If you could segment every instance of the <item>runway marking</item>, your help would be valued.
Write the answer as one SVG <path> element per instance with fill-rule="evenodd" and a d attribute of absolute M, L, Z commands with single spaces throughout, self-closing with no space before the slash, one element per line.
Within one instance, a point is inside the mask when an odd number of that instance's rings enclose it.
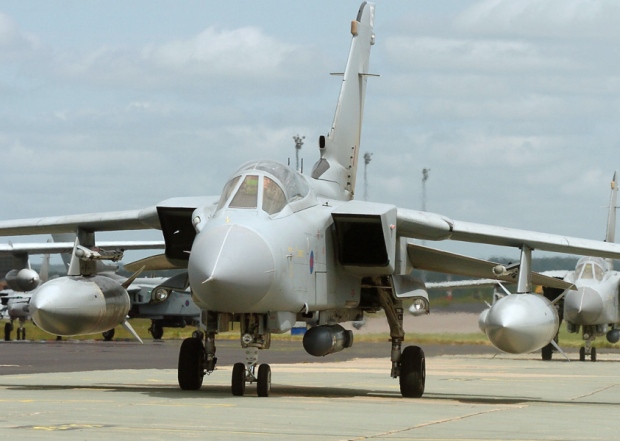
<path fill-rule="evenodd" d="M 61 425 L 39 426 L 20 426 L 15 429 L 27 429 L 45 431 L 67 431 L 72 430 L 95 429 L 99 429 L 113 426 L 98 424 L 59 424 Z"/>

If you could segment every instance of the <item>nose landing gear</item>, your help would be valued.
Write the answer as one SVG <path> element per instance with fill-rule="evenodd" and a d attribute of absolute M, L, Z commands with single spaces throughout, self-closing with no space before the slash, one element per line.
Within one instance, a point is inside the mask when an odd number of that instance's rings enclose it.
<path fill-rule="evenodd" d="M 260 397 L 268 397 L 271 389 L 271 367 L 267 364 L 263 364 L 257 365 L 258 355 L 258 348 L 254 347 L 250 347 L 246 349 L 246 364 L 239 362 L 234 364 L 232 374 L 231 389 L 234 396 L 244 396 L 246 383 L 256 383 L 257 387 L 257 395 Z"/>
<path fill-rule="evenodd" d="M 265 329 L 262 316 L 249 314 L 241 316 L 241 340 L 242 346 L 245 350 L 246 359 L 245 364 L 240 362 L 233 366 L 231 385 L 232 394 L 236 396 L 244 396 L 246 383 L 256 383 L 257 387 L 257 395 L 260 397 L 268 397 L 271 390 L 271 367 L 267 364 L 262 364 L 258 365 L 258 355 L 259 349 L 269 349 L 271 333 Z"/>

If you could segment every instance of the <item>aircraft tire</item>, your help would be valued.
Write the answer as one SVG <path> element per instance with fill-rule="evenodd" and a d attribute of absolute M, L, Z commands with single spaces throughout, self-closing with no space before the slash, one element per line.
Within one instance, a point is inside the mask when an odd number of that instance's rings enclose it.
<path fill-rule="evenodd" d="M 157 340 L 161 340 L 163 336 L 164 332 L 164 331 L 163 327 L 159 324 L 153 322 L 150 328 L 149 329 L 150 334 L 152 335 L 153 339 Z"/>
<path fill-rule="evenodd" d="M 6 323 L 4 329 L 4 340 L 7 341 L 11 341 L 11 333 L 13 329 L 13 327 L 11 323 Z"/>
<path fill-rule="evenodd" d="M 243 396 L 245 392 L 245 374 L 246 372 L 244 363 L 239 362 L 234 364 L 232 373 L 231 388 L 232 394 L 235 396 Z"/>
<path fill-rule="evenodd" d="M 585 361 L 585 347 L 582 346 L 579 351 L 579 360 L 581 361 Z"/>
<path fill-rule="evenodd" d="M 552 360 L 553 348 L 553 344 L 549 343 L 541 349 L 542 360 L 547 361 Z"/>
<path fill-rule="evenodd" d="M 591 355 L 590 353 L 591 360 L 592 362 L 596 362 L 597 358 L 597 354 L 596 349 L 597 348 L 593 347 L 591 349 Z"/>
<path fill-rule="evenodd" d="M 111 341 L 113 338 L 115 334 L 115 330 L 114 328 L 110 329 L 110 330 L 102 332 L 103 339 L 106 341 Z"/>
<path fill-rule="evenodd" d="M 179 385 L 182 390 L 198 390 L 202 385 L 204 374 L 203 365 L 204 351 L 204 347 L 201 340 L 196 338 L 187 338 L 182 343 L 179 354 L 178 367 L 178 381 Z"/>
<path fill-rule="evenodd" d="M 425 388 L 425 358 L 423 350 L 417 346 L 408 346 L 402 351 L 400 362 L 400 375 L 399 380 L 401 393 L 403 397 L 410 398 L 418 398 L 422 396 Z"/>
<path fill-rule="evenodd" d="M 257 382 L 257 393 L 259 397 L 268 397 L 271 389 L 271 367 L 267 364 L 261 364 L 258 369 Z"/>

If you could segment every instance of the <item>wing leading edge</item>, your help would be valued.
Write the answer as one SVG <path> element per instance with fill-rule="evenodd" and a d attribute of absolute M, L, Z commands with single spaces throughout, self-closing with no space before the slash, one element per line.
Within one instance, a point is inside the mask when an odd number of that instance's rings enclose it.
<path fill-rule="evenodd" d="M 620 259 L 620 248 L 619 244 L 546 233 L 452 220 L 442 215 L 412 210 L 397 209 L 397 232 L 399 236 L 424 240 L 452 240 L 492 245 L 505 246 L 520 248 L 527 247 L 533 250 L 541 250 L 569 254 L 585 255 Z"/>
<path fill-rule="evenodd" d="M 500 264 L 494 262 L 477 259 L 470 257 L 417 245 L 412 243 L 407 243 L 407 249 L 409 258 L 413 266 L 418 269 L 453 274 L 457 275 L 490 279 L 511 283 L 516 283 L 518 276 L 518 269 L 508 274 L 496 275 L 493 270 Z M 563 289 L 569 289 L 574 288 L 573 284 L 564 281 L 553 277 L 549 277 L 539 273 L 532 272 L 531 277 L 532 284 L 548 287 Z"/>

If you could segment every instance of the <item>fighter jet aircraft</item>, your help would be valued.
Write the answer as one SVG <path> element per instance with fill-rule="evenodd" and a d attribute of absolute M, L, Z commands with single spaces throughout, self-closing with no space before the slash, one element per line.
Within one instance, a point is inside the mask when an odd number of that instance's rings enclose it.
<path fill-rule="evenodd" d="M 25 340 L 26 336 L 25 322 L 31 320 L 30 307 L 32 292 L 41 284 L 48 281 L 49 263 L 49 253 L 59 253 L 63 255 L 70 251 L 78 251 L 87 258 L 98 260 L 102 259 L 119 260 L 122 255 L 123 250 L 148 249 L 161 249 L 165 245 L 160 241 L 151 241 L 99 242 L 100 246 L 89 249 L 82 247 L 77 247 L 71 242 L 54 242 L 44 243 L 12 244 L 0 244 L 0 256 L 10 256 L 13 268 L 4 277 L 9 288 L 0 291 L 0 300 L 4 307 L 0 312 L 0 316 L 9 320 L 5 325 L 4 332 L 4 340 L 9 342 L 14 326 L 14 321 L 18 320 L 17 340 Z M 45 254 L 39 273 L 30 266 L 30 254 Z M 141 286 L 134 287 L 133 291 L 141 292 L 153 286 L 153 281 L 144 281 Z M 102 333 L 105 339 L 112 338 L 113 334 L 113 328 Z M 160 297 L 156 303 L 160 303 L 167 299 Z M 123 279 L 118 283 L 122 283 L 127 279 Z"/>
<path fill-rule="evenodd" d="M 546 271 L 538 275 L 533 272 L 532 284 L 544 286 L 542 294 L 558 308 L 560 324 L 565 319 L 568 333 L 577 333 L 581 330 L 585 345 L 579 349 L 580 361 L 584 361 L 587 357 L 596 362 L 596 348 L 591 345 L 597 336 L 605 336 L 610 343 L 617 343 L 620 339 L 620 308 L 619 304 L 620 274 L 613 269 L 613 260 L 590 256 L 585 256 L 578 261 L 574 271 Z M 493 273 L 496 278 L 430 283 L 425 284 L 428 290 L 478 286 L 497 286 L 503 282 L 511 283 L 510 277 L 503 277 L 505 272 L 503 265 L 495 264 Z M 615 240 L 617 197 L 618 185 L 616 172 L 611 182 L 611 189 L 605 241 L 612 244 Z M 556 338 L 541 349 L 542 360 L 551 360 L 554 349 L 559 349 Z M 559 278 L 571 285 L 569 289 L 552 287 L 538 276 Z M 482 331 L 487 333 L 488 308 L 481 313 L 478 322 Z M 459 275 L 469 275 L 473 273 L 462 270 Z M 496 301 L 506 296 L 494 297 Z M 415 313 L 415 309 L 409 311 Z"/>
<path fill-rule="evenodd" d="M 32 269 L 27 255 L 19 254 L 12 258 L 14 263 L 19 269 L 12 269 L 5 276 L 5 280 L 7 284 L 8 288 L 0 291 L 0 301 L 4 307 L 0 313 L 1 317 L 8 320 L 4 327 L 4 341 L 11 341 L 11 334 L 14 329 L 14 322 L 18 321 L 17 336 L 17 340 L 26 340 L 26 335 L 25 322 L 31 320 L 29 306 L 31 295 L 30 291 L 34 289 L 47 280 L 49 269 L 49 254 L 44 255 L 39 273 Z M 22 262 L 21 265 L 16 262 Z"/>
<path fill-rule="evenodd" d="M 590 256 L 580 258 L 574 270 L 561 275 L 557 271 L 553 276 L 562 276 L 564 280 L 575 285 L 577 289 L 564 292 L 563 305 L 563 318 L 566 322 L 568 333 L 577 333 L 582 329 L 582 337 L 586 344 L 579 351 L 580 361 L 585 361 L 586 357 L 590 357 L 591 361 L 596 361 L 596 348 L 592 346 L 592 342 L 599 336 L 605 336 L 610 343 L 617 343 L 620 339 L 620 309 L 619 302 L 620 274 L 613 269 L 613 260 Z M 617 173 L 614 173 L 611 183 L 611 194 L 610 198 L 605 241 L 611 243 L 615 241 L 617 197 L 618 186 L 617 179 Z M 552 357 L 553 349 L 550 345 L 542 348 L 542 358 L 549 361 Z M 549 289 L 547 297 L 551 299 L 558 294 L 556 289 Z"/>
<path fill-rule="evenodd" d="M 354 200 L 364 104 L 371 48 L 375 42 L 373 4 L 364 1 L 350 27 L 352 42 L 330 132 L 319 138 L 319 158 L 308 176 L 288 166 L 268 160 L 248 161 L 234 172 L 217 197 L 171 199 L 141 210 L 7 221 L 0 222 L 0 236 L 75 231 L 81 246 L 92 246 L 97 231 L 161 228 L 166 245 L 165 258 L 170 263 L 187 270 L 186 282 L 191 288 L 193 299 L 202 312 L 200 328 L 181 345 L 178 363 L 178 383 L 183 390 L 200 389 L 205 375 L 216 370 L 216 335 L 238 323 L 246 360 L 233 365 L 231 387 L 233 395 L 244 395 L 247 383 L 255 383 L 258 396 L 269 396 L 271 385 L 271 367 L 258 362 L 258 350 L 270 348 L 272 333 L 285 333 L 299 320 L 310 326 L 302 341 L 306 352 L 321 357 L 352 346 L 353 335 L 338 323 L 361 320 L 365 312 L 385 311 L 391 334 L 391 376 L 399 379 L 400 391 L 404 397 L 421 397 L 425 387 L 425 356 L 419 346 L 401 347 L 405 337 L 403 326 L 403 299 L 411 300 L 419 314 L 429 313 L 429 301 L 423 282 L 411 276 L 412 267 L 452 272 L 455 265 L 469 265 L 467 258 L 417 246 L 413 239 L 429 241 L 456 240 L 521 248 L 520 268 L 502 269 L 517 278 L 519 295 L 508 296 L 494 304 L 500 307 L 493 323 L 493 344 L 512 352 L 531 352 L 547 344 L 557 331 L 558 315 L 551 303 L 542 296 L 531 294 L 531 256 L 534 249 L 615 258 L 620 257 L 620 245 L 595 241 L 452 220 L 442 215 L 398 208 L 391 205 Z M 49 282 L 35 290 L 31 304 L 34 321 L 51 332 L 101 332 L 100 317 L 88 316 L 89 307 L 100 300 L 105 321 L 119 320 L 122 310 L 116 307 L 116 285 L 102 285 L 86 260 L 80 260 L 78 269 L 72 276 Z M 58 301 L 77 292 L 83 308 L 59 311 Z M 568 283 L 548 277 L 551 286 L 566 288 Z M 490 268 L 475 266 L 483 278 Z M 99 292 L 106 294 L 99 300 L 92 297 Z M 176 278 L 175 289 L 184 281 Z"/>

